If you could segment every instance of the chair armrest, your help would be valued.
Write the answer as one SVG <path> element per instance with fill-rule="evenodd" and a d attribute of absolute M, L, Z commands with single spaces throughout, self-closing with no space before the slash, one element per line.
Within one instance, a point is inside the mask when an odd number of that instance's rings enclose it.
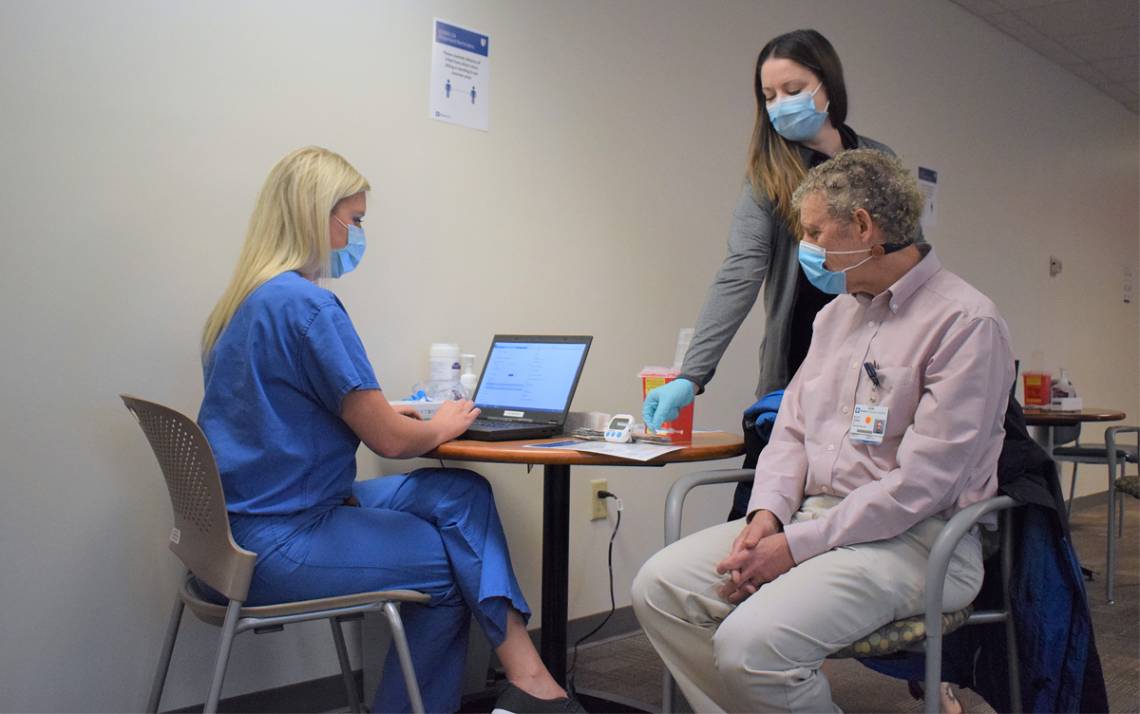
<path fill-rule="evenodd" d="M 932 618 L 940 623 L 945 578 L 951 558 L 959 542 L 981 518 L 992 512 L 1013 508 L 1019 503 L 1009 496 L 997 496 L 974 504 L 958 512 L 946 523 L 932 547 L 926 570 L 925 609 L 929 634 Z"/>
<path fill-rule="evenodd" d="M 938 690 L 941 670 L 942 626 L 942 604 L 946 572 L 955 549 L 960 541 L 981 518 L 992 512 L 1010 509 L 1019 505 L 1013 498 L 1006 496 L 998 496 L 973 504 L 954 515 L 945 525 L 932 547 L 926 570 L 924 623 L 926 634 L 924 645 L 926 660 L 924 684 L 929 697 Z M 1002 569 L 1004 608 L 1008 613 L 1008 580 L 1012 562 L 1011 543 L 1011 525 L 1007 522 L 1002 525 Z M 927 700 L 926 712 L 938 712 L 937 697 Z M 1011 633 L 1007 620 L 1007 636 L 1012 637 Z M 1015 700 L 1021 700 L 1018 693 Z"/>
<path fill-rule="evenodd" d="M 1112 496 L 1119 473 L 1122 477 L 1125 472 L 1123 464 L 1118 472 L 1117 466 L 1118 462 L 1118 450 L 1116 444 L 1116 437 L 1121 434 L 1130 433 L 1137 434 L 1137 440 L 1140 445 L 1140 427 L 1130 426 L 1118 426 L 1105 429 L 1105 446 L 1106 458 L 1109 471 L 1109 508 L 1112 509 Z M 1123 459 L 1125 464 L 1132 459 L 1126 452 Z M 1109 539 L 1113 538 L 1110 532 Z M 1109 578 L 1111 583 L 1111 574 Z"/>
<path fill-rule="evenodd" d="M 664 542 L 666 546 L 679 539 L 684 501 L 689 491 L 698 486 L 726 483 L 751 481 L 755 474 L 755 469 L 717 469 L 690 473 L 680 478 L 670 487 L 665 504 L 665 524 Z"/>
<path fill-rule="evenodd" d="M 1131 433 L 1136 435 L 1138 444 L 1140 444 L 1140 427 L 1136 426 L 1114 426 L 1106 429 L 1105 434 L 1105 442 L 1107 454 L 1112 455 L 1116 453 L 1116 440 L 1118 435 Z"/>
<path fill-rule="evenodd" d="M 1140 426 L 1116 426 L 1107 428 L 1105 434 L 1107 444 L 1110 440 L 1115 441 L 1116 434 L 1127 433 L 1132 433 L 1140 435 Z"/>

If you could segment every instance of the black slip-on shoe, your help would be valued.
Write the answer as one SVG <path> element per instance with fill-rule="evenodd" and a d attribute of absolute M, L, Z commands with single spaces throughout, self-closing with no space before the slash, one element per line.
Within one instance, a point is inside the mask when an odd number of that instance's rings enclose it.
<path fill-rule="evenodd" d="M 586 714 L 586 710 L 572 697 L 553 699 L 540 699 L 529 694 L 512 684 L 508 683 L 507 687 L 497 699 L 491 714 Z"/>

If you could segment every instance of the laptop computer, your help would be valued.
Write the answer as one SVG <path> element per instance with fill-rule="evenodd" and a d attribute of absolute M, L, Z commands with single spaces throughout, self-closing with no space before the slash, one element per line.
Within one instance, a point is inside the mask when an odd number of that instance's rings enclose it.
<path fill-rule="evenodd" d="M 475 393 L 474 402 L 481 411 L 480 416 L 464 434 L 463 438 L 487 441 L 497 441 L 545 437 L 561 434 L 592 340 L 591 336 L 497 335 L 493 339 Z"/>

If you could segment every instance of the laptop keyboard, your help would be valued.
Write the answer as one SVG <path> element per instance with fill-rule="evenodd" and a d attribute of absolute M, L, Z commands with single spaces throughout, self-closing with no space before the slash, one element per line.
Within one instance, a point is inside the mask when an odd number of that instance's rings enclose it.
<path fill-rule="evenodd" d="M 517 429 L 521 427 L 535 426 L 527 423 L 493 421 L 491 420 L 475 419 L 469 428 L 473 428 L 485 431 L 495 431 L 509 429 Z"/>

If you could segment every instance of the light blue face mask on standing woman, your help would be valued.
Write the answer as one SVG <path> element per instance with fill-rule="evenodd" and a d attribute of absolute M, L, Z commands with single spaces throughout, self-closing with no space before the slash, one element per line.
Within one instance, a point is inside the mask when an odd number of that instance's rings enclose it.
<path fill-rule="evenodd" d="M 365 251 L 366 243 L 363 229 L 355 225 L 347 225 L 334 216 L 335 220 L 347 229 L 348 234 L 347 245 L 343 248 L 330 250 L 330 277 L 339 278 L 344 274 L 352 271 L 359 263 Z"/>
<path fill-rule="evenodd" d="M 814 138 L 819 132 L 828 114 L 826 110 L 830 103 L 821 111 L 815 110 L 814 97 L 822 85 L 821 81 L 811 93 L 801 93 L 767 105 L 766 109 L 771 122 L 776 132 L 789 141 L 800 142 Z"/>
<path fill-rule="evenodd" d="M 847 293 L 846 278 L 846 272 L 858 267 L 872 259 L 873 254 L 858 263 L 840 271 L 832 271 L 825 268 L 824 263 L 829 252 L 833 255 L 840 255 L 872 252 L 871 248 L 849 251 L 829 251 L 819 246 L 800 240 L 798 251 L 798 258 L 804 274 L 813 285 L 822 292 L 839 295 Z"/>

